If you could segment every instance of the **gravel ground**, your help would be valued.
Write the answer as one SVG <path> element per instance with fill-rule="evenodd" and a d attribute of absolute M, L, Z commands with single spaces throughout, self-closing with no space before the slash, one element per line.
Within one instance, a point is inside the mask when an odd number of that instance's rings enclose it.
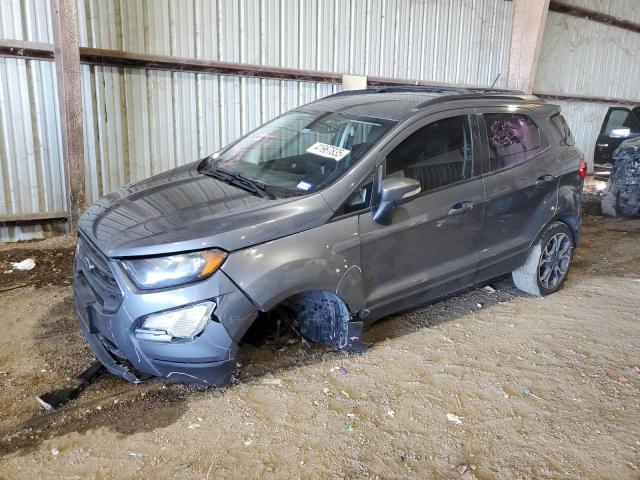
<path fill-rule="evenodd" d="M 73 249 L 72 237 L 0 247 L 0 406 L 0 478 L 262 478 L 424 478 L 471 479 L 534 478 L 583 479 L 640 479 L 640 220 L 605 219 L 588 203 L 582 238 L 566 288 L 544 299 L 519 294 L 507 277 L 492 282 L 495 294 L 475 289 L 378 322 L 364 336 L 374 347 L 364 354 L 349 356 L 320 348 L 310 354 L 296 341 L 242 346 L 236 383 L 223 389 L 205 390 L 153 379 L 137 386 L 106 375 L 59 412 L 42 413 L 33 397 L 63 385 L 68 377 L 87 367 L 93 359 L 76 326 L 69 283 Z M 34 271 L 5 273 L 11 263 L 28 257 L 37 261 Z"/>

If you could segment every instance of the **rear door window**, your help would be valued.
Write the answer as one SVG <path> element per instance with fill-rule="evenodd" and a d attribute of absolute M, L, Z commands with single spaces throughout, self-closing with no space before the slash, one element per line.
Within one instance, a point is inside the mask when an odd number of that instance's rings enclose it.
<path fill-rule="evenodd" d="M 435 121 L 419 129 L 408 137 L 387 156 L 386 165 L 386 175 L 411 178 L 419 180 L 423 192 L 438 188 L 470 178 L 472 174 L 472 145 L 470 123 L 467 115 L 460 115 Z"/>
<path fill-rule="evenodd" d="M 540 131 L 534 122 L 528 115 L 517 113 L 484 113 L 484 118 L 488 140 L 490 159 L 490 170 L 492 171 L 510 167 L 524 162 L 541 152 L 547 142 L 542 140 Z"/>

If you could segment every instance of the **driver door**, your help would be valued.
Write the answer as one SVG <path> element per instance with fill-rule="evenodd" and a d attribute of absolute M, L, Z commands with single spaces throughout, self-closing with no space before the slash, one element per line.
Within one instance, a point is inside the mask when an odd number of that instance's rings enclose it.
<path fill-rule="evenodd" d="M 415 305 L 472 284 L 478 263 L 477 246 L 481 237 L 484 203 L 483 181 L 480 177 L 480 143 L 475 112 L 470 108 L 439 113 L 417 122 L 400 134 L 381 154 L 384 159 L 382 177 L 403 176 L 420 180 L 422 192 L 410 201 L 394 208 L 391 225 L 380 225 L 374 222 L 372 213 L 364 213 L 359 216 L 362 270 L 367 308 L 372 311 L 372 320 L 397 310 Z"/>

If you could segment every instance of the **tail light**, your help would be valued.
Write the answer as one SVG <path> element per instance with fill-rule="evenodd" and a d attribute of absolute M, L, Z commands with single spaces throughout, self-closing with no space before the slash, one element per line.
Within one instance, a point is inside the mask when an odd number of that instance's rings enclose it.
<path fill-rule="evenodd" d="M 586 177 L 588 169 L 588 165 L 586 161 L 582 160 L 578 169 L 578 173 L 580 177 L 580 178 L 584 179 Z"/>

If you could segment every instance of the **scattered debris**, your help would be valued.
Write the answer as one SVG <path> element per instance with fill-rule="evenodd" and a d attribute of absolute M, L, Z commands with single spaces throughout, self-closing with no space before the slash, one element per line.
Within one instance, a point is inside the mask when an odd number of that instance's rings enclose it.
<path fill-rule="evenodd" d="M 248 439 L 244 441 L 244 445 L 247 446 L 248 446 L 252 445 L 253 441 L 252 439 Z"/>
<path fill-rule="evenodd" d="M 349 433 L 350 432 L 353 432 L 354 430 L 353 426 L 351 425 L 349 425 L 347 429 Z"/>
<path fill-rule="evenodd" d="M 279 378 L 266 378 L 262 380 L 262 384 L 265 385 L 269 385 L 278 386 L 282 384 L 282 380 Z"/>
<path fill-rule="evenodd" d="M 332 371 L 336 371 L 343 375 L 343 376 L 347 376 L 348 374 L 348 372 L 346 368 L 342 366 L 337 366 L 339 367 L 334 367 L 329 370 Z"/>
<path fill-rule="evenodd" d="M 68 387 L 50 392 L 36 397 L 36 399 L 41 406 L 48 411 L 51 411 L 74 399 L 87 387 L 99 377 L 104 370 L 104 366 L 98 361 L 97 361 L 79 375 L 71 380 Z M 102 410 L 99 405 L 96 410 Z"/>
<path fill-rule="evenodd" d="M 465 417 L 460 417 L 452 413 L 447 413 L 446 416 L 447 420 L 457 425 L 462 425 L 463 423 L 461 419 Z"/>
<path fill-rule="evenodd" d="M 348 399 L 350 399 L 351 398 L 349 394 L 349 393 L 344 390 L 343 389 L 340 393 Z"/>
<path fill-rule="evenodd" d="M 388 416 L 393 418 L 395 417 L 395 413 L 392 409 L 388 409 L 387 414 Z"/>
<path fill-rule="evenodd" d="M 172 468 L 173 471 L 181 471 L 186 469 L 189 468 L 189 464 L 187 464 L 181 463 L 183 464 L 178 464 L 173 467 Z"/>
<path fill-rule="evenodd" d="M 143 457 L 148 456 L 147 454 L 140 452 L 134 451 L 130 451 L 132 452 L 128 452 L 128 455 L 134 457 Z"/>
<path fill-rule="evenodd" d="M 464 475 L 468 469 L 467 465 L 463 464 L 458 466 L 454 469 L 461 475 Z"/>
<path fill-rule="evenodd" d="M 623 385 L 628 384 L 628 379 L 626 377 L 622 376 L 620 376 L 618 380 L 618 383 L 623 384 Z"/>
<path fill-rule="evenodd" d="M 461 402 L 457 393 L 456 391 L 455 396 L 456 400 L 460 410 L 462 410 L 462 407 Z"/>
<path fill-rule="evenodd" d="M 194 429 L 200 428 L 201 425 L 198 423 L 190 423 L 187 428 L 189 430 L 196 430 Z"/>
<path fill-rule="evenodd" d="M 477 466 L 473 464 L 471 464 L 470 467 L 471 470 L 474 471 L 477 469 Z"/>
<path fill-rule="evenodd" d="M 523 391 L 523 395 L 526 396 L 531 397 L 538 400 L 542 400 L 541 398 L 531 392 L 529 389 L 525 388 Z"/>
<path fill-rule="evenodd" d="M 60 454 L 60 450 L 59 449 L 54 447 L 54 448 L 51 449 L 51 455 L 54 456 L 58 456 Z"/>
<path fill-rule="evenodd" d="M 482 304 L 481 303 L 477 303 L 476 305 L 478 308 L 482 308 Z"/>
<path fill-rule="evenodd" d="M 24 260 L 19 262 L 12 262 L 11 264 L 13 268 L 12 270 L 6 271 L 4 272 L 6 273 L 10 273 L 15 270 L 22 271 L 28 271 L 34 268 L 36 264 L 35 265 L 35 261 L 31 258 L 28 258 Z"/>
<path fill-rule="evenodd" d="M 425 397 L 435 401 L 442 402 L 444 401 L 442 399 L 435 396 L 431 395 L 427 393 L 426 393 L 421 394 L 425 396 Z"/>
<path fill-rule="evenodd" d="M 490 294 L 496 293 L 496 290 L 492 287 L 488 285 L 484 287 L 483 286 L 482 290 L 487 293 Z"/>
<path fill-rule="evenodd" d="M 355 418 L 355 414 L 351 413 L 347 413 L 346 416 L 349 418 Z"/>

